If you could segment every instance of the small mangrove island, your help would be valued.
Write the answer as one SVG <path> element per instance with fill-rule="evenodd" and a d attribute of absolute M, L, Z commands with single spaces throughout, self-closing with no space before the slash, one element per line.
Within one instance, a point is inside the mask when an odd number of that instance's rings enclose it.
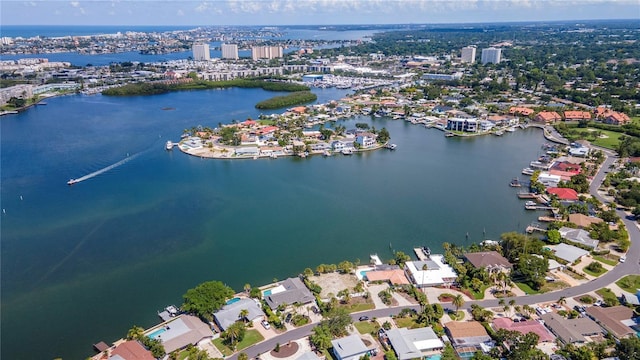
<path fill-rule="evenodd" d="M 282 96 L 277 96 L 260 102 L 255 105 L 255 108 L 264 110 L 267 109 L 275 109 L 293 105 L 301 104 L 317 100 L 317 95 L 309 91 L 297 91 L 290 94 Z"/>
<path fill-rule="evenodd" d="M 199 80 L 191 78 L 187 78 L 179 80 L 170 80 L 153 82 L 137 83 L 131 83 L 123 86 L 111 88 L 102 91 L 102 95 L 111 96 L 126 96 L 149 95 L 163 94 L 174 91 L 193 90 L 219 89 L 236 87 L 243 88 L 261 88 L 267 91 L 298 92 L 311 90 L 307 86 L 296 83 L 288 82 L 272 78 L 265 79 L 261 78 L 245 79 L 238 79 L 223 81 L 215 81 Z"/>

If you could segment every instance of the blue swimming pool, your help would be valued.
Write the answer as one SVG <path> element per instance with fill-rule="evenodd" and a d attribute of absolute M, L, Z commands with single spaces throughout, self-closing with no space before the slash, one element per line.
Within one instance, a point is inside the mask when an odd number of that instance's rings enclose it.
<path fill-rule="evenodd" d="M 269 290 L 265 290 L 263 294 L 265 295 L 263 296 L 268 296 L 272 294 L 272 292 L 269 288 Z"/>
<path fill-rule="evenodd" d="M 164 327 L 162 328 L 160 328 L 153 332 L 147 335 L 149 338 L 156 339 L 163 333 L 167 331 Z"/>
<path fill-rule="evenodd" d="M 441 356 L 440 354 L 436 354 L 434 355 L 428 356 L 424 359 L 429 360 L 441 360 Z"/>
<path fill-rule="evenodd" d="M 363 280 L 364 280 L 368 279 L 366 277 L 366 273 L 371 270 L 362 270 L 364 271 L 360 271 L 360 274 Z"/>
<path fill-rule="evenodd" d="M 241 298 L 237 297 L 231 299 L 226 302 L 227 305 L 230 305 L 241 300 Z"/>

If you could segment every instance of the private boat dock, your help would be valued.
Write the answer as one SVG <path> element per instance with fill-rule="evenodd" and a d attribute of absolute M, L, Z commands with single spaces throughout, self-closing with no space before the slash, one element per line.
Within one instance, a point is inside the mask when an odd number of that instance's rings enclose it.
<path fill-rule="evenodd" d="M 414 252 L 419 260 L 422 261 L 428 260 L 431 254 L 431 250 L 427 247 L 418 247 L 413 249 L 415 251 Z"/>
<path fill-rule="evenodd" d="M 527 227 L 525 231 L 527 232 L 525 233 L 531 234 L 534 232 L 546 232 L 546 229 L 542 228 L 540 225 L 540 224 L 533 222 L 535 223 L 532 223 L 528 226 Z"/>
<path fill-rule="evenodd" d="M 373 265 L 384 265 L 377 254 L 371 254 L 370 257 L 370 263 Z"/>

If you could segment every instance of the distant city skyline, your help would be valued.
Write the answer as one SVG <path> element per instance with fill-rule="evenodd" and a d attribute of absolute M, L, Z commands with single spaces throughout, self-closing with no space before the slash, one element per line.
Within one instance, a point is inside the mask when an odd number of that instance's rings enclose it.
<path fill-rule="evenodd" d="M 618 19 L 640 19 L 640 4 L 638 0 L 216 0 L 212 1 L 124 0 L 80 0 L 72 1 L 44 0 L 24 1 L 0 0 L 1 20 L 2 25 L 178 25 L 182 26 L 195 25 L 323 25 L 366 24 L 392 24 L 415 23 L 424 24 L 540 21 Z"/>

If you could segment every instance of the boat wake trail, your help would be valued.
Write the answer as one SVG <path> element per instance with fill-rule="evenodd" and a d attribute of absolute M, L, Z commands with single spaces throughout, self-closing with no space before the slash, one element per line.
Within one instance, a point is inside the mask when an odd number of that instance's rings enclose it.
<path fill-rule="evenodd" d="M 67 183 L 68 185 L 72 185 L 92 178 L 118 167 L 132 160 L 150 150 L 146 150 L 141 152 L 140 152 L 130 156 L 129 157 L 128 153 L 126 158 L 106 167 L 76 179 L 70 179 Z"/>

